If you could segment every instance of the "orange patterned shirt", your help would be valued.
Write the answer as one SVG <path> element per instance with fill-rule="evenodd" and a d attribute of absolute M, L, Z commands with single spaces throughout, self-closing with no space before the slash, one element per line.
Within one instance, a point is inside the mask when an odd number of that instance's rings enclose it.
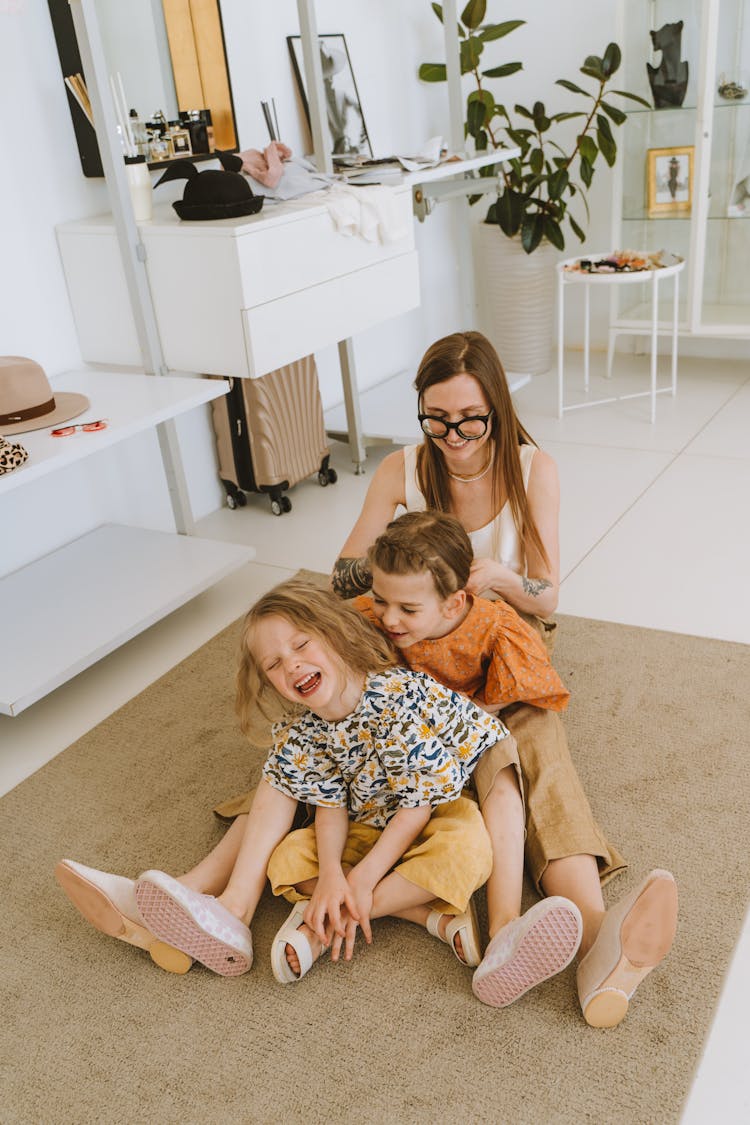
<path fill-rule="evenodd" d="M 426 672 L 452 690 L 462 692 L 483 705 L 505 707 L 516 702 L 524 702 L 543 709 L 562 711 L 567 705 L 570 695 L 551 663 L 543 642 L 533 627 L 524 622 L 511 606 L 501 600 L 492 601 L 470 597 L 470 611 L 458 627 L 443 637 L 421 641 L 401 651 L 404 662 L 413 670 Z M 369 596 L 363 595 L 354 600 L 355 607 L 380 628 Z"/>

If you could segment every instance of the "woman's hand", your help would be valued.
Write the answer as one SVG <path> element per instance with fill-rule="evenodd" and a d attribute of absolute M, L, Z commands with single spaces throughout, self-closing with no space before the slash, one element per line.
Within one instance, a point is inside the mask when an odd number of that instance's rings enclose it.
<path fill-rule="evenodd" d="M 351 870 L 346 877 L 354 909 L 348 911 L 348 916 L 344 918 L 344 933 L 334 932 L 331 948 L 331 960 L 338 960 L 342 946 L 344 946 L 344 959 L 348 961 L 352 959 L 356 935 L 357 925 L 361 926 L 367 944 L 372 942 L 370 919 L 372 908 L 374 887 L 370 879 L 359 869 L 359 865 Z"/>
<path fill-rule="evenodd" d="M 487 590 L 499 591 L 501 584 L 514 577 L 518 577 L 509 567 L 488 557 L 475 558 L 471 565 L 469 578 L 466 588 L 467 592 L 475 596 L 480 596 Z"/>

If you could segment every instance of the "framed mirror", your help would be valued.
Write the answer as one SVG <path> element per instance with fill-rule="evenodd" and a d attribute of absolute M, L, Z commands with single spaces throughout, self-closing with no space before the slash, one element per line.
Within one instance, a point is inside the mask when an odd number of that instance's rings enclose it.
<path fill-rule="evenodd" d="M 135 108 L 142 121 L 149 120 L 160 110 L 168 121 L 176 120 L 180 112 L 210 109 L 215 149 L 234 150 L 238 148 L 237 130 L 226 56 L 219 0 L 128 0 L 97 0 L 97 14 L 110 73 L 120 77 L 129 108 Z M 68 0 L 47 0 L 84 176 L 104 176 L 95 130 L 87 112 L 85 81 Z M 211 153 L 196 155 L 194 159 L 211 159 Z M 157 168 L 169 161 L 150 162 L 150 167 Z"/>

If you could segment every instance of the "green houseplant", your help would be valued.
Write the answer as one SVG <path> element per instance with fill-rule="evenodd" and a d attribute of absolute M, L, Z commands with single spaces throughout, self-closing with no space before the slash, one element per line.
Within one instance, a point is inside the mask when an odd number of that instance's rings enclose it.
<path fill-rule="evenodd" d="M 609 86 L 621 63 L 620 47 L 610 42 L 602 56 L 586 56 L 580 70 L 591 90 L 564 78 L 555 84 L 586 100 L 585 108 L 550 113 L 543 102 L 537 100 L 530 108 L 517 104 L 510 110 L 491 92 L 491 80 L 503 79 L 523 69 L 522 62 L 506 62 L 486 68 L 485 50 L 524 24 L 524 20 L 485 23 L 487 0 L 468 0 L 458 24 L 461 75 L 470 75 L 474 84 L 466 99 L 465 137 L 471 137 L 478 152 L 505 147 L 519 148 L 518 157 L 480 169 L 480 176 L 493 178 L 497 185 L 497 197 L 474 233 L 477 289 L 483 329 L 495 345 L 509 373 L 538 374 L 550 369 L 552 359 L 554 292 L 554 267 L 558 252 L 565 248 L 565 228 L 569 227 L 581 242 L 585 237 L 583 226 L 589 219 L 587 196 L 600 156 L 608 166 L 614 165 L 618 151 L 612 128 L 623 124 L 627 115 L 609 100 L 614 96 L 646 104 L 639 96 Z M 447 80 L 445 63 L 423 63 L 418 76 L 427 83 Z M 442 6 L 433 2 L 432 9 L 442 23 Z M 579 129 L 568 122 L 581 121 Z M 484 197 L 475 194 L 470 203 Z"/>
<path fill-rule="evenodd" d="M 648 105 L 642 98 L 622 90 L 611 90 L 609 85 L 621 64 L 621 52 L 616 43 L 610 43 L 602 56 L 587 56 L 579 72 L 595 82 L 592 92 L 567 79 L 557 79 L 556 84 L 588 100 L 586 109 L 549 113 L 542 101 L 536 101 L 531 108 L 516 104 L 514 108 L 515 119 L 487 86 L 487 79 L 504 78 L 522 69 L 520 61 L 481 70 L 484 47 L 526 23 L 518 19 L 497 24 L 484 24 L 487 0 L 469 0 L 461 15 L 459 25 L 461 75 L 471 74 L 475 87 L 467 96 L 465 134 L 473 138 L 477 152 L 506 145 L 520 148 L 519 156 L 500 165 L 482 168 L 482 176 L 499 176 L 498 199 L 490 206 L 485 222 L 497 225 L 507 237 L 519 236 L 525 253 L 530 254 L 546 240 L 561 251 L 565 245 L 563 225 L 566 220 L 580 241 L 585 240 L 585 232 L 570 210 L 570 202 L 578 197 L 588 218 L 587 192 L 591 185 L 599 155 L 612 167 L 618 153 L 612 125 L 621 126 L 627 115 L 609 100 L 613 95 Z M 426 82 L 446 81 L 446 65 L 426 62 L 419 67 L 419 77 Z M 584 118 L 583 126 L 572 138 L 569 129 L 558 139 L 563 122 Z M 443 20 L 442 6 L 434 2 L 431 7 L 439 20 Z"/>

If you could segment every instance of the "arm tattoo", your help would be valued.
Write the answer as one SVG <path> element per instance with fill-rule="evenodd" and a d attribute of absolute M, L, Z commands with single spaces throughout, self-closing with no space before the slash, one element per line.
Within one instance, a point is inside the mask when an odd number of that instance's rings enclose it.
<path fill-rule="evenodd" d="M 521 579 L 524 592 L 528 595 L 534 597 L 538 596 L 542 591 L 548 588 L 553 584 L 549 581 L 544 579 L 531 579 L 525 576 L 521 576 Z"/>
<path fill-rule="evenodd" d="M 332 575 L 332 589 L 340 597 L 346 599 L 352 598 L 369 590 L 372 583 L 372 575 L 364 558 L 339 558 L 335 563 Z"/>

